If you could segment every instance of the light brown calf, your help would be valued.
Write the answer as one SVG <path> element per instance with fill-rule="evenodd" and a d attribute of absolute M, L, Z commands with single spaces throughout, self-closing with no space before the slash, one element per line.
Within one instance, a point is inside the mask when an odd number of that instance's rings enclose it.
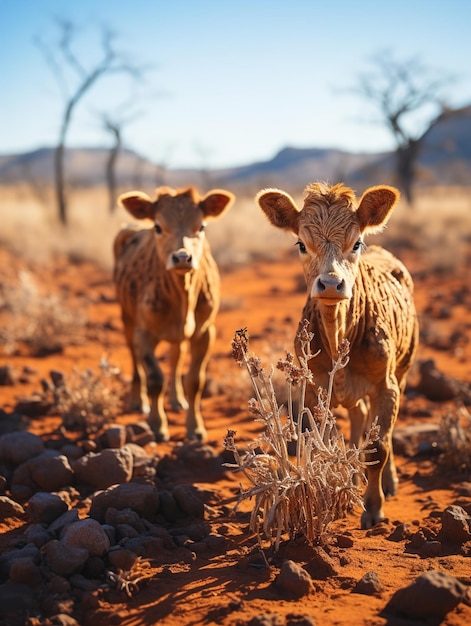
<path fill-rule="evenodd" d="M 229 191 L 213 190 L 201 198 L 194 188 L 177 191 L 166 187 L 158 188 L 156 200 L 151 200 L 144 192 L 134 191 L 122 195 L 119 201 L 136 219 L 152 219 L 153 228 L 138 230 L 129 226 L 119 232 L 114 243 L 115 268 L 114 275 L 126 338 L 131 354 L 133 366 L 133 376 L 131 392 L 131 409 L 149 413 L 149 422 L 159 441 L 169 438 L 168 421 L 164 406 L 165 387 L 163 374 L 154 355 L 157 344 L 163 341 L 170 343 L 170 400 L 173 409 L 187 408 L 187 433 L 190 438 L 206 439 L 206 432 L 200 408 L 201 396 L 206 378 L 206 368 L 215 334 L 215 320 L 220 300 L 220 282 L 219 273 L 204 232 L 206 223 L 221 216 L 233 204 L 234 196 Z M 191 361 L 183 386 L 182 370 L 186 343 L 190 345 Z"/>
<path fill-rule="evenodd" d="M 340 184 L 332 186 L 316 182 L 306 187 L 304 205 L 300 210 L 288 193 L 275 189 L 261 190 L 256 199 L 272 224 L 279 228 L 290 230 L 298 237 L 297 243 L 308 289 L 308 299 L 302 314 L 310 323 L 310 329 L 314 334 L 312 350 L 321 354 L 309 362 L 316 385 L 327 389 L 328 376 L 342 340 L 346 337 L 350 344 L 349 364 L 335 375 L 332 407 L 341 405 L 348 409 L 351 423 L 351 444 L 358 446 L 369 420 L 377 416 L 380 429 L 380 440 L 374 444 L 377 452 L 367 456 L 378 463 L 368 467 L 368 485 L 364 496 L 365 510 L 362 516 L 362 528 L 369 528 L 382 520 L 385 495 L 395 494 L 398 482 L 392 447 L 392 431 L 398 414 L 401 394 L 405 386 L 405 378 L 414 356 L 418 341 L 418 325 L 413 299 L 413 282 L 404 265 L 391 254 L 378 246 L 373 246 L 364 252 L 363 235 L 380 231 L 386 223 L 399 199 L 399 193 L 395 188 L 380 186 L 368 189 L 358 202 L 352 190 Z M 308 402 L 315 403 L 316 389 L 312 389 Z"/>

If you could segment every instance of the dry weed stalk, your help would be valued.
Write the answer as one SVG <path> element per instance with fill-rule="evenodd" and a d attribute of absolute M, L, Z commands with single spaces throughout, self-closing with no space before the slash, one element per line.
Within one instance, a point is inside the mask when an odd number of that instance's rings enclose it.
<path fill-rule="evenodd" d="M 18 285 L 4 285 L 0 292 L 0 311 L 5 311 L 8 318 L 8 323 L 6 327 L 0 330 L 0 345 L 4 346 L 5 353 L 13 353 L 19 342 L 28 345 L 33 355 L 40 356 L 62 351 L 64 346 L 71 343 L 76 343 L 80 341 L 79 332 L 85 324 L 85 316 L 79 311 L 66 307 L 63 301 L 57 295 L 51 294 L 41 295 L 31 273 L 22 270 L 19 275 Z"/>
<path fill-rule="evenodd" d="M 142 581 L 149 580 L 154 576 L 154 572 L 149 561 L 142 559 L 142 557 L 138 557 L 131 569 L 127 570 L 118 569 L 117 572 L 110 570 L 105 571 L 109 582 L 115 586 L 118 591 L 124 591 L 128 597 L 130 597 L 139 591 L 139 585 Z"/>
<path fill-rule="evenodd" d="M 349 345 L 346 340 L 342 343 L 337 360 L 333 363 L 328 391 L 318 389 L 318 404 L 312 410 L 304 405 L 307 385 L 314 383 L 308 365 L 309 360 L 315 357 L 310 350 L 312 334 L 308 332 L 308 321 L 304 320 L 297 335 L 303 350 L 297 367 L 293 354 L 287 353 L 286 359 L 278 361 L 277 367 L 285 373 L 288 389 L 287 417 L 283 417 L 272 384 L 273 367 L 267 375 L 259 358 L 248 355 L 248 334 L 246 328 L 236 332 L 232 345 L 234 358 L 241 365 L 245 365 L 252 380 L 256 397 L 249 401 L 249 409 L 264 426 L 263 434 L 242 453 L 235 444 L 235 431 L 229 430 L 224 442 L 225 448 L 233 452 L 235 463 L 228 466 L 243 473 L 252 486 L 245 490 L 241 487 L 239 502 L 249 498 L 255 500 L 250 520 L 250 530 L 256 533 L 261 546 L 263 537 L 274 543 L 277 551 L 283 534 L 288 533 L 291 538 L 301 533 L 310 544 L 325 544 L 328 539 L 329 526 L 333 521 L 346 516 L 356 505 L 363 506 L 360 486 L 354 483 L 354 477 L 363 476 L 367 463 L 361 458 L 378 436 L 378 427 L 375 421 L 370 429 L 361 448 L 347 448 L 343 437 L 337 430 L 334 416 L 330 409 L 333 379 L 336 372 L 347 365 Z M 298 410 L 293 399 L 293 387 L 299 387 Z M 296 452 L 291 458 L 288 449 L 288 442 L 295 442 Z"/>
<path fill-rule="evenodd" d="M 103 425 L 112 421 L 118 415 L 121 404 L 121 391 L 122 385 L 119 368 L 111 366 L 105 358 L 100 361 L 100 373 L 96 374 L 90 369 L 79 371 L 75 369 L 70 377 L 60 379 L 53 392 L 55 406 L 62 419 L 64 427 L 68 430 L 80 430 L 86 433 L 93 433 L 98 431 Z"/>
<path fill-rule="evenodd" d="M 442 451 L 438 459 L 439 465 L 448 469 L 466 472 L 471 472 L 471 415 L 464 405 L 460 405 L 454 412 L 450 412 L 444 415 L 439 423 L 438 436 L 438 442 L 439 446 Z"/>

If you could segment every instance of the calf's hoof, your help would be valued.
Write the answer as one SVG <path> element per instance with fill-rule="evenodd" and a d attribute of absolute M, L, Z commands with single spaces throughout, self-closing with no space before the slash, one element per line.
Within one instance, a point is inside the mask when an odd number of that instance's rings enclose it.
<path fill-rule="evenodd" d="M 382 509 L 376 512 L 367 510 L 364 511 L 361 517 L 361 530 L 367 530 L 371 528 L 385 519 Z"/>
<path fill-rule="evenodd" d="M 188 402 L 184 399 L 173 399 L 175 400 L 171 400 L 171 409 L 175 412 L 179 412 L 182 410 L 188 410 L 189 406 Z"/>
<path fill-rule="evenodd" d="M 203 442 L 207 440 L 207 431 L 204 429 L 198 429 L 196 430 L 192 430 L 187 432 L 187 438 L 190 440 Z"/>

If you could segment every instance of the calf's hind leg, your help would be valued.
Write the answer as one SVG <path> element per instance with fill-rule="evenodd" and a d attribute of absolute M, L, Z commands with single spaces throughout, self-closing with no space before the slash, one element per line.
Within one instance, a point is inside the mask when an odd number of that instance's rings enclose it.
<path fill-rule="evenodd" d="M 147 332 L 140 330 L 136 330 L 134 338 L 134 343 L 138 367 L 142 366 L 145 376 L 146 389 L 149 402 L 149 411 L 148 422 L 155 434 L 158 441 L 165 441 L 169 439 L 168 419 L 164 409 L 165 387 L 165 382 L 163 373 L 155 357 L 154 351 L 157 343 L 153 337 Z"/>

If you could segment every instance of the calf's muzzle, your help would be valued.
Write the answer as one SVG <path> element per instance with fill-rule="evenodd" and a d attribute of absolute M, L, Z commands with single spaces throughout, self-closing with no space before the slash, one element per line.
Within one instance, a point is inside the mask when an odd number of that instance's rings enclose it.
<path fill-rule="evenodd" d="M 311 291 L 311 297 L 316 298 L 337 301 L 351 297 L 351 291 L 343 278 L 334 273 L 327 273 L 318 275 L 314 282 Z"/>

